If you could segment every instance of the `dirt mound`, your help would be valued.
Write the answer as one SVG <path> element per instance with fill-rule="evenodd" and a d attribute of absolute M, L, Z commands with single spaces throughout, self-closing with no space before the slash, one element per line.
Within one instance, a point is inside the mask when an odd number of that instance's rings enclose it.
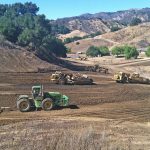
<path fill-rule="evenodd" d="M 27 51 L 20 48 L 12 47 L 13 48 L 5 47 L 0 46 L 0 72 L 37 72 L 39 68 L 45 68 L 55 70 L 59 67 L 51 64 L 44 61 L 43 61 L 37 57 L 32 53 Z"/>

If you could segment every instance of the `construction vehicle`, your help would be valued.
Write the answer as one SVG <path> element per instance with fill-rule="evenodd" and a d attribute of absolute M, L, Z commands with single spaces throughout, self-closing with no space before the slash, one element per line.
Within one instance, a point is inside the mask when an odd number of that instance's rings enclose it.
<path fill-rule="evenodd" d="M 146 84 L 150 84 L 150 79 L 142 77 L 137 73 L 130 74 L 122 72 L 117 72 L 119 73 L 115 73 L 113 79 L 118 83 L 135 83 Z"/>
<path fill-rule="evenodd" d="M 17 100 L 17 108 L 22 112 L 27 112 L 31 110 L 33 109 L 31 108 L 37 108 L 35 109 L 41 108 L 46 111 L 52 110 L 52 109 L 57 107 L 60 106 L 68 106 L 69 104 L 69 98 L 65 95 L 63 95 L 58 92 L 44 92 L 43 90 L 43 86 L 41 85 L 36 85 L 38 86 L 33 86 L 32 89 L 32 93 L 31 91 L 32 96 L 30 97 L 27 95 L 20 95 Z"/>
<path fill-rule="evenodd" d="M 117 72 L 116 74 L 115 72 L 113 79 L 118 83 L 127 83 L 129 79 L 130 74 L 129 74 L 122 72 Z"/>
<path fill-rule="evenodd" d="M 82 57 L 78 56 L 80 57 L 76 58 L 76 60 L 83 61 L 87 61 L 89 59 L 86 57 Z"/>
<path fill-rule="evenodd" d="M 79 57 L 80 61 L 87 61 L 89 59 L 86 57 Z"/>
<path fill-rule="evenodd" d="M 51 75 L 51 82 L 57 84 L 63 85 L 67 84 L 74 85 L 89 85 L 93 84 L 93 80 L 86 75 L 77 74 L 65 73 L 60 72 L 56 71 L 55 73 Z"/>
<path fill-rule="evenodd" d="M 85 70 L 87 71 L 94 72 L 102 72 L 106 74 L 108 74 L 108 68 L 103 67 L 97 64 L 93 66 L 87 66 Z"/>

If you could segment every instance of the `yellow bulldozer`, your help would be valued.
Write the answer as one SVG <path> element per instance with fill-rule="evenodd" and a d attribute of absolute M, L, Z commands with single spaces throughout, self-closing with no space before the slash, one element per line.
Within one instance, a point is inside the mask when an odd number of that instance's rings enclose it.
<path fill-rule="evenodd" d="M 109 73 L 108 70 L 109 69 L 102 66 L 98 65 L 100 64 L 96 64 L 93 66 L 88 66 L 84 69 L 87 71 L 92 72 L 99 72 L 107 74 Z"/>
<path fill-rule="evenodd" d="M 93 84 L 93 80 L 86 75 L 78 74 L 80 73 L 75 74 L 69 73 L 65 73 L 57 71 L 56 72 L 52 74 L 50 78 L 51 78 L 51 82 L 57 84 L 64 85 L 68 84 L 73 85 L 91 85 Z"/>
<path fill-rule="evenodd" d="M 136 73 L 131 74 L 123 72 L 117 72 L 116 74 L 115 72 L 113 79 L 118 83 L 135 83 L 146 84 L 150 84 L 150 79 L 146 78 L 140 76 L 140 74 Z"/>

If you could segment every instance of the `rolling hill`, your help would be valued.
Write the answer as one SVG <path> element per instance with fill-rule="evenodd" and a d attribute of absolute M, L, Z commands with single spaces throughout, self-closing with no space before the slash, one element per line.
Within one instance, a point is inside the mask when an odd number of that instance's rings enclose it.
<path fill-rule="evenodd" d="M 88 48 L 88 47 L 93 45 L 96 46 L 107 46 L 111 48 L 112 47 L 117 45 L 121 45 L 128 44 L 136 46 L 138 48 L 145 48 L 148 46 L 150 46 L 150 23 L 145 23 L 135 26 L 130 26 L 115 32 L 111 32 L 91 38 L 81 40 L 67 44 L 65 45 L 70 48 L 71 48 L 73 52 L 77 52 L 80 51 L 85 52 Z M 78 41 L 78 45 L 77 43 Z"/>
<path fill-rule="evenodd" d="M 138 18 L 140 19 L 142 23 L 150 21 L 150 8 L 144 8 L 140 9 L 132 9 L 114 12 L 102 12 L 94 14 L 89 14 L 89 13 L 78 16 L 73 17 L 63 18 L 55 20 L 51 20 L 50 23 L 57 25 L 61 25 L 65 26 L 71 30 L 71 31 L 78 30 L 79 30 L 88 34 L 95 33 L 99 31 L 102 33 L 106 33 L 111 31 L 114 28 L 121 29 L 126 27 L 129 26 L 133 19 Z"/>

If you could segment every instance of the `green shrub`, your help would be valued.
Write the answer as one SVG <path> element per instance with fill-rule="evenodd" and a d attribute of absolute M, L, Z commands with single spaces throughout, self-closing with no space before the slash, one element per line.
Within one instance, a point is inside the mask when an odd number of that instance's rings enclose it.
<path fill-rule="evenodd" d="M 91 46 L 91 48 L 90 46 L 86 52 L 87 57 L 88 56 L 97 57 L 98 55 L 103 56 L 111 55 L 110 54 L 108 47 L 104 46 L 99 47 L 93 46 Z"/>
<path fill-rule="evenodd" d="M 126 59 L 135 58 L 136 59 L 138 57 L 139 53 L 135 47 L 126 45 L 124 46 L 117 46 L 112 49 L 112 55 L 118 55 L 116 56 L 123 55 L 124 55 Z"/>
<path fill-rule="evenodd" d="M 106 56 L 110 55 L 110 54 L 109 50 L 107 46 L 101 46 L 100 48 L 99 46 L 99 51 L 101 56 Z"/>
<path fill-rule="evenodd" d="M 114 32 L 119 30 L 121 29 L 117 26 L 113 26 L 112 28 L 111 26 L 111 32 Z"/>
<path fill-rule="evenodd" d="M 133 18 L 131 21 L 130 26 L 135 26 L 141 23 L 142 22 L 141 19 L 137 18 Z"/>
<path fill-rule="evenodd" d="M 127 45 L 123 47 L 124 49 L 125 58 L 128 59 L 135 58 L 136 60 L 139 54 L 139 52 L 137 50 L 134 46 L 129 46 Z"/>
<path fill-rule="evenodd" d="M 99 51 L 99 49 L 98 48 L 94 46 L 90 46 L 86 52 L 86 54 L 87 56 L 96 57 L 100 54 Z"/>
<path fill-rule="evenodd" d="M 145 53 L 147 57 L 150 57 L 150 47 L 148 47 L 147 51 Z"/>
<path fill-rule="evenodd" d="M 67 38 L 65 39 L 64 42 L 66 44 L 76 41 L 82 39 L 82 37 L 74 36 L 75 37 Z"/>
<path fill-rule="evenodd" d="M 112 49 L 112 55 L 116 55 L 118 58 L 119 55 L 123 55 L 124 54 L 124 50 L 123 46 L 117 46 L 113 48 Z"/>

